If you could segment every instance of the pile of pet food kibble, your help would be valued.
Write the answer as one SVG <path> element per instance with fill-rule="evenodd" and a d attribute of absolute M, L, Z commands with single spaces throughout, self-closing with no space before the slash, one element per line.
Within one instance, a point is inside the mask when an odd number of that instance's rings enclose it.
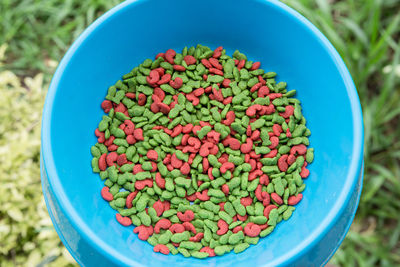
<path fill-rule="evenodd" d="M 306 127 L 299 100 L 294 98 L 295 90 L 287 91 L 285 82 L 275 83 L 275 73 L 260 69 L 260 62 L 249 61 L 244 54 L 236 50 L 230 58 L 221 46 L 214 50 L 198 44 L 198 47 L 184 48 L 180 54 L 171 49 L 157 55 L 155 60 L 147 59 L 110 88 L 101 106 L 107 114 L 101 120 L 95 132 L 99 142 L 91 148 L 93 172 L 98 172 L 105 185 L 101 191 L 101 196 L 117 211 L 116 218 L 119 223 L 125 226 L 135 225 L 133 232 L 154 246 L 154 252 L 181 254 L 186 257 L 206 258 L 231 252 L 239 253 L 269 234 L 281 220 L 288 220 L 302 196 L 305 185 L 302 180 L 310 174 L 306 167 L 313 159 L 313 149 L 308 149 L 310 131 Z"/>

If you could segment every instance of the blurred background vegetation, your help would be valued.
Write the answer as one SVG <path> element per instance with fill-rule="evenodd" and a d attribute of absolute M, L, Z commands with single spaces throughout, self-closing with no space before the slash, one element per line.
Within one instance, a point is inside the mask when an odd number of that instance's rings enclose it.
<path fill-rule="evenodd" d="M 0 266 L 66 266 L 75 264 L 59 240 L 53 228 L 45 207 L 41 191 L 39 167 L 40 126 L 41 111 L 47 87 L 56 66 L 71 43 L 91 22 L 120 1 L 112 0 L 0 0 L 0 183 Z M 354 222 L 344 242 L 329 264 L 339 266 L 400 266 L 400 84 L 400 0 L 283 0 L 305 16 L 323 32 L 337 49 L 346 63 L 354 79 L 362 103 L 365 127 L 365 177 L 360 205 Z"/>

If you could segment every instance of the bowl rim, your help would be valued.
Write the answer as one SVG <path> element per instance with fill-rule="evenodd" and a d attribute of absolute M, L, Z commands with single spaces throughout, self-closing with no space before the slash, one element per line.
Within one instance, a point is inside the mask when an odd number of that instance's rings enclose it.
<path fill-rule="evenodd" d="M 323 48 L 329 55 L 339 72 L 344 82 L 350 102 L 352 112 L 354 141 L 352 149 L 353 156 L 343 189 L 338 197 L 337 201 L 329 213 L 314 231 L 300 243 L 295 247 L 285 254 L 276 258 L 271 262 L 264 265 L 278 265 L 283 263 L 292 262 L 304 255 L 308 250 L 316 245 L 328 232 L 333 226 L 345 208 L 356 185 L 362 165 L 364 144 L 364 132 L 362 112 L 360 103 L 355 85 L 349 72 L 345 64 L 334 47 L 322 33 L 307 19 L 290 7 L 277 0 L 254 0 L 256 1 L 271 5 L 283 11 L 294 19 L 305 26 L 305 29 L 315 36 L 317 40 L 322 43 Z M 43 169 L 47 174 L 49 186 L 53 192 L 60 207 L 64 212 L 65 217 L 68 219 L 72 226 L 94 249 L 99 251 L 112 262 L 123 265 L 128 262 L 139 266 L 141 264 L 133 259 L 120 254 L 112 247 L 96 236 L 93 232 L 79 216 L 69 201 L 59 181 L 60 178 L 57 173 L 53 157 L 53 152 L 49 140 L 51 140 L 51 123 L 53 103 L 59 83 L 65 69 L 68 65 L 75 52 L 85 41 L 88 37 L 97 30 L 100 25 L 115 16 L 128 6 L 137 4 L 147 0 L 128 0 L 117 5 L 98 18 L 81 33 L 79 37 L 75 40 L 62 59 L 57 68 L 50 84 L 47 94 L 43 110 L 41 136 L 41 150 L 43 161 Z M 71 254 L 77 260 L 77 255 Z"/>

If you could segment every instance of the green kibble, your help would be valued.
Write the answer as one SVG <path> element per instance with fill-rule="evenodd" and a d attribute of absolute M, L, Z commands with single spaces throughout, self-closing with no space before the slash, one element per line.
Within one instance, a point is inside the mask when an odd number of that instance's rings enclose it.
<path fill-rule="evenodd" d="M 234 251 L 235 253 L 239 253 L 243 251 L 249 247 L 250 245 L 247 243 L 243 243 L 239 244 L 234 247 Z"/>
<path fill-rule="evenodd" d="M 288 205 L 289 198 L 297 195 L 305 190 L 306 185 L 300 175 L 306 162 L 310 164 L 314 159 L 314 148 L 308 148 L 305 153 L 300 151 L 309 145 L 311 132 L 308 128 L 299 100 L 294 98 L 296 90 L 288 90 L 286 82 L 276 82 L 274 72 L 266 72 L 260 68 L 251 70 L 255 61 L 247 60 L 246 55 L 236 50 L 231 57 L 226 54 L 226 50 L 215 51 L 203 45 L 183 48 L 181 53 L 177 52 L 170 58 L 171 50 L 164 52 L 164 56 L 156 59 L 146 59 L 114 84 L 108 88 L 105 104 L 110 107 L 108 114 L 103 115 L 97 126 L 96 137 L 99 142 L 90 148 L 92 171 L 98 174 L 113 197 L 108 204 L 122 216 L 131 218 L 133 226 L 155 227 L 158 222 L 176 224 L 177 229 L 174 233 L 165 225 L 155 232 L 146 240 L 153 246 L 160 244 L 167 246 L 172 255 L 180 253 L 185 257 L 206 258 L 210 255 L 200 249 L 210 246 L 218 257 L 232 251 L 239 253 L 247 249 L 251 244 L 256 245 L 261 237 L 269 235 L 279 223 L 290 219 L 295 207 Z M 265 218 L 264 213 L 265 207 L 260 199 L 265 192 L 269 194 L 275 193 L 283 199 L 282 205 L 271 199 L 271 203 L 277 206 Z M 268 226 L 255 237 L 245 236 L 244 231 L 232 232 L 235 227 L 244 227 L 249 223 Z M 250 92 L 252 87 L 264 84 L 261 77 L 273 95 L 261 96 L 259 91 Z M 165 73 L 157 78 L 159 82 L 170 75 L 170 81 L 152 84 L 150 80 L 161 67 Z M 189 241 L 192 237 L 201 232 L 205 236 L 199 241 Z M 222 220 L 228 231 L 222 235 L 217 234 L 221 227 Z M 242 152 L 252 140 L 252 146 L 249 156 Z M 151 149 L 157 152 L 157 159 L 146 156 Z M 287 165 L 281 166 L 283 156 L 287 157 Z M 289 117 L 283 114 L 294 109 L 293 114 Z M 279 136 L 275 135 L 277 125 L 280 132 Z M 273 113 L 269 111 L 271 106 L 275 107 Z M 219 58 L 212 56 L 220 52 Z M 250 108 L 255 108 L 255 114 L 251 112 Z M 102 192 L 104 198 L 110 197 Z M 247 220 L 240 221 L 245 215 Z M 180 244 L 177 248 L 172 243 Z M 182 66 L 185 70 L 178 70 Z"/>

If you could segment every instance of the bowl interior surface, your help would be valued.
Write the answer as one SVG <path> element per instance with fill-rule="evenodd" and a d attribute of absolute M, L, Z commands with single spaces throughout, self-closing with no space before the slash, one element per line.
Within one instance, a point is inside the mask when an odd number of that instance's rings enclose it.
<path fill-rule="evenodd" d="M 275 2 L 259 1 L 203 1 L 193 4 L 183 0 L 165 1 L 144 1 L 126 3 L 92 25 L 66 55 L 53 80 L 44 113 L 44 161 L 48 167 L 50 183 L 67 215 L 77 227 L 83 238 L 89 239 L 118 263 L 132 265 L 139 264 L 157 266 L 171 264 L 175 266 L 194 265 L 256 265 L 281 263 L 294 258 L 307 246 L 315 242 L 335 222 L 335 215 L 340 210 L 355 182 L 361 161 L 361 120 L 358 101 L 351 79 L 341 61 L 324 38 L 317 34 L 309 23 Z M 233 253 L 204 260 L 188 259 L 180 255 L 166 256 L 153 252 L 151 245 L 138 239 L 132 227 L 122 227 L 115 219 L 116 212 L 101 198 L 100 193 L 103 183 L 97 174 L 92 173 L 90 148 L 96 141 L 94 130 L 104 114 L 100 107 L 108 88 L 142 61 L 170 48 L 180 51 L 185 46 L 191 46 L 199 43 L 213 48 L 222 45 L 231 56 L 235 48 L 246 54 L 250 60 L 261 61 L 263 70 L 278 72 L 277 81 L 287 81 L 289 89 L 296 89 L 311 133 L 310 142 L 315 149 L 315 160 L 309 167 L 311 174 L 305 181 L 306 185 L 303 198 L 290 220 L 281 222 L 273 233 L 239 255 Z"/>

